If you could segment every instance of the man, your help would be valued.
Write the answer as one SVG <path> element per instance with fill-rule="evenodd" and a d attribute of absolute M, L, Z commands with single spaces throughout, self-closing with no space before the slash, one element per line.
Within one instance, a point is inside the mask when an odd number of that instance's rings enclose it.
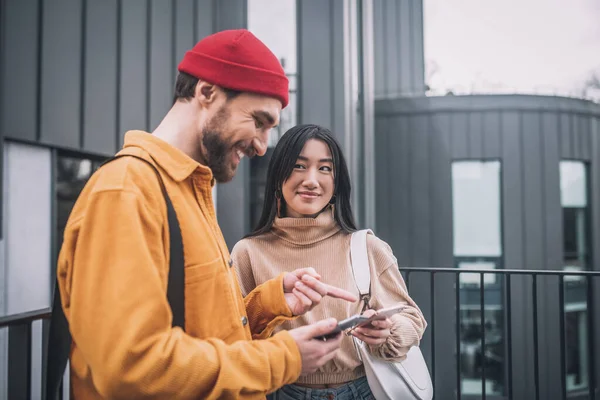
<path fill-rule="evenodd" d="M 185 259 L 185 330 L 171 327 L 172 315 L 166 296 L 169 255 L 167 212 L 159 181 L 151 166 L 133 157 L 122 157 L 102 167 L 90 180 L 80 195 L 67 224 L 57 272 L 63 309 L 69 324 L 73 341 L 70 358 L 72 391 L 75 399 L 123 398 L 190 399 L 258 399 L 286 384 L 294 382 L 302 372 L 313 371 L 333 357 L 341 341 L 340 337 L 324 342 L 312 338 L 332 331 L 335 319 L 270 336 L 277 324 L 308 311 L 327 295 L 350 301 L 357 301 L 354 295 L 320 282 L 314 270 L 307 268 L 284 274 L 262 285 L 243 300 L 225 242 L 217 223 L 211 195 L 214 180 L 225 182 L 231 180 L 243 156 L 264 155 L 269 132 L 278 122 L 280 110 L 288 104 L 288 81 L 278 60 L 266 46 L 245 29 L 221 32 L 205 38 L 186 54 L 179 66 L 174 105 L 152 134 L 136 131 L 126 133 L 124 148 L 119 154 L 142 157 L 156 166 L 175 209 L 182 233 Z"/>

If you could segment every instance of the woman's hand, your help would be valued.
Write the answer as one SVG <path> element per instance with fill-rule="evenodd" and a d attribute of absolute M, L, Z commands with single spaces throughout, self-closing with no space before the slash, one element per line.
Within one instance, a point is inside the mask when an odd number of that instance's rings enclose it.
<path fill-rule="evenodd" d="M 283 281 L 284 295 L 289 308 L 294 316 L 302 315 L 309 311 L 320 303 L 323 298 L 327 296 L 351 302 L 355 302 L 359 300 L 355 295 L 342 289 L 326 284 L 320 281 L 320 277 L 313 268 L 303 268 L 294 271 L 285 275 Z"/>
<path fill-rule="evenodd" d="M 358 327 L 350 331 L 351 334 L 369 345 L 380 345 L 386 342 L 387 338 L 391 335 L 392 322 L 388 317 L 384 320 L 378 320 L 374 321 L 370 324 L 360 327 Z M 363 313 L 364 316 L 370 317 L 377 313 L 375 310 L 368 310 Z"/>

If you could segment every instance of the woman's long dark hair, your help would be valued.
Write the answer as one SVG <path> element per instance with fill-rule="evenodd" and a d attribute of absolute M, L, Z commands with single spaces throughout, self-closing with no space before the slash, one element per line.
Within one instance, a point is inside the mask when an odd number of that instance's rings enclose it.
<path fill-rule="evenodd" d="M 330 130 L 320 126 L 307 124 L 295 126 L 287 131 L 280 139 L 275 148 L 268 167 L 263 208 L 259 222 L 255 228 L 247 237 L 257 236 L 270 231 L 277 215 L 276 191 L 280 194 L 284 182 L 290 177 L 299 156 L 307 141 L 311 139 L 320 140 L 327 144 L 332 155 L 334 168 L 334 203 L 335 207 L 334 218 L 343 231 L 350 233 L 356 231 L 356 226 L 353 215 L 350 201 L 351 187 L 350 177 L 345 159 L 340 146 Z M 281 212 L 285 212 L 285 201 L 281 195 Z"/>

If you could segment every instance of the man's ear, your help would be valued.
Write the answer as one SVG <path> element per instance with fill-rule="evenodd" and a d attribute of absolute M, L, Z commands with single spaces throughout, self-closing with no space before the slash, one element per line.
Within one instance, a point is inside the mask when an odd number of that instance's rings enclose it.
<path fill-rule="evenodd" d="M 206 107 L 213 103 L 217 100 L 218 95 L 218 91 L 217 86 L 207 82 L 199 80 L 195 88 L 195 99 L 199 102 L 201 106 Z"/>

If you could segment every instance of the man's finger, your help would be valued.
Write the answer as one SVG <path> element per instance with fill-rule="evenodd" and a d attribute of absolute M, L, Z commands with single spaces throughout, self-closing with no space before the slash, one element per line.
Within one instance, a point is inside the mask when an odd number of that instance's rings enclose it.
<path fill-rule="evenodd" d="M 299 299 L 302 304 L 303 304 L 304 308 L 308 308 L 312 305 L 312 301 L 296 288 L 293 289 L 293 294 Z"/>
<path fill-rule="evenodd" d="M 305 337 L 310 338 L 314 338 L 320 336 L 326 335 L 333 331 L 337 325 L 337 320 L 333 318 L 329 318 L 324 320 L 319 321 L 310 325 L 305 326 L 301 328 L 297 328 L 298 330 L 302 329 L 306 335 Z"/>
<path fill-rule="evenodd" d="M 323 296 L 328 296 L 349 301 L 354 302 L 358 301 L 358 298 L 353 294 L 345 290 L 326 284 L 306 275 L 301 278 L 303 282 L 310 287 L 315 290 Z"/>

